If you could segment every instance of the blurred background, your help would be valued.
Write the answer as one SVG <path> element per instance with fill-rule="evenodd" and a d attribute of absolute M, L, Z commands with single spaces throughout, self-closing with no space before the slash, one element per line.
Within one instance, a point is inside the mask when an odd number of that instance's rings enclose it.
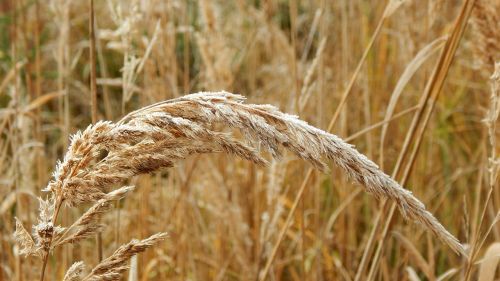
<path fill-rule="evenodd" d="M 494 156 L 500 147 L 489 139 L 497 133 L 483 121 L 493 106 L 492 92 L 494 65 L 500 54 L 500 1 L 478 0 L 471 16 L 461 17 L 462 4 L 475 1 L 263 0 L 185 0 L 95 0 L 96 55 L 98 119 L 118 120 L 128 112 L 150 104 L 194 92 L 223 90 L 247 96 L 249 103 L 270 103 L 324 130 L 332 123 L 331 132 L 349 141 L 423 201 L 448 230 L 477 254 L 474 263 L 460 256 L 416 224 L 403 220 L 397 211 L 392 217 L 389 206 L 364 193 L 333 165 L 327 174 L 316 172 L 305 182 L 309 165 L 290 154 L 265 168 L 225 155 L 201 155 L 177 163 L 176 167 L 159 173 L 133 178 L 128 182 L 138 187 L 105 216 L 107 227 L 102 234 L 104 257 L 132 238 L 144 238 L 156 232 L 167 231 L 170 238 L 131 261 L 133 270 L 122 280 L 257 280 L 279 242 L 267 280 L 455 280 L 479 278 L 484 254 L 500 255 L 499 193 Z M 89 0 L 0 0 L 0 280 L 38 280 L 41 264 L 39 259 L 20 257 L 12 236 L 17 216 L 27 227 L 37 222 L 38 202 L 57 162 L 66 152 L 70 135 L 91 123 L 89 35 Z M 92 266 L 97 263 L 95 238 L 57 251 L 49 260 L 47 280 L 60 280 L 71 263 L 81 260 Z M 444 70 L 443 88 L 429 100 L 435 104 L 424 129 L 405 142 L 414 117 L 421 109 L 429 82 L 443 52 L 454 56 L 453 64 Z M 302 184 L 307 186 L 283 240 L 277 239 Z M 461 21 L 468 23 L 455 51 L 447 49 L 448 42 Z M 62 209 L 61 224 L 73 222 L 87 207 Z M 413 162 L 409 153 L 417 146 Z M 406 149 L 407 157 L 396 163 Z"/>

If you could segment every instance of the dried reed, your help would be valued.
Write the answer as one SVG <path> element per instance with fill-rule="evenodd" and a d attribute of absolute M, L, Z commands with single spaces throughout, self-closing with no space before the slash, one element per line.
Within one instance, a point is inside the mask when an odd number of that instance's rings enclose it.
<path fill-rule="evenodd" d="M 224 92 L 202 92 L 148 106 L 131 113 L 118 122 L 101 121 L 74 135 L 63 162 L 58 163 L 53 179 L 45 190 L 52 193 L 48 200 L 41 200 L 39 224 L 35 226 L 34 239 L 19 225 L 16 236 L 25 253 L 43 255 L 45 260 L 54 247 L 84 238 L 100 229 L 94 222 L 110 201 L 119 199 L 132 188 L 126 187 L 110 192 L 111 187 L 135 175 L 152 172 L 164 167 L 172 167 L 176 161 L 193 154 L 223 152 L 235 155 L 258 164 L 263 164 L 267 162 L 260 154 L 258 148 L 263 146 L 275 159 L 281 156 L 280 146 L 285 147 L 320 170 L 327 170 L 323 157 L 331 160 L 369 193 L 395 202 L 404 216 L 423 225 L 456 252 L 464 253 L 462 245 L 429 213 L 418 199 L 383 172 L 371 161 L 337 136 L 311 126 L 294 116 L 283 113 L 271 105 L 243 104 L 244 97 Z M 64 201 L 69 206 L 98 201 L 95 205 L 68 229 L 55 225 L 60 206 Z M 212 130 L 215 124 L 221 124 L 242 132 L 250 144 L 244 144 L 229 133 Z M 126 248 L 141 249 L 160 238 L 156 237 L 139 244 L 129 244 Z M 121 248 L 112 257 L 102 261 L 115 265 L 116 254 L 128 251 Z M 90 275 L 109 274 L 103 268 L 95 271 Z M 117 267 L 116 272 L 122 272 L 122 264 Z M 110 268 L 111 276 L 116 276 Z"/>

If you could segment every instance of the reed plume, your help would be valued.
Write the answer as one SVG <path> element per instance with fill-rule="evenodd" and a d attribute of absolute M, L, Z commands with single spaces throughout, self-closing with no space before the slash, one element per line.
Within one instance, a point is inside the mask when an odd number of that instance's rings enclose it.
<path fill-rule="evenodd" d="M 57 165 L 54 177 L 45 190 L 52 193 L 46 201 L 42 200 L 39 224 L 35 228 L 36 244 L 30 241 L 20 226 L 17 236 L 25 251 L 41 251 L 45 258 L 53 247 L 82 239 L 102 228 L 95 224 L 96 219 L 107 207 L 110 201 L 118 199 L 133 188 L 126 187 L 109 192 L 113 186 L 137 175 L 156 171 L 161 168 L 170 167 L 177 161 L 194 154 L 225 152 L 264 166 L 267 162 L 258 149 L 264 148 L 275 158 L 282 156 L 281 147 L 288 149 L 320 170 L 327 170 L 325 159 L 331 160 L 369 193 L 378 198 L 386 198 L 395 202 L 404 217 L 421 224 L 457 252 L 464 254 L 463 247 L 456 238 L 447 231 L 417 198 L 380 170 L 377 165 L 340 138 L 310 125 L 294 116 L 280 112 L 276 107 L 268 105 L 244 104 L 244 97 L 225 92 L 201 92 L 154 104 L 130 113 L 118 122 L 101 121 L 89 126 L 85 130 L 74 135 L 63 161 Z M 85 202 L 97 202 L 85 215 L 67 229 L 54 226 L 60 206 L 64 202 L 69 206 L 75 206 Z M 245 138 L 245 144 L 229 132 L 215 131 L 221 125 L 239 130 Z"/>

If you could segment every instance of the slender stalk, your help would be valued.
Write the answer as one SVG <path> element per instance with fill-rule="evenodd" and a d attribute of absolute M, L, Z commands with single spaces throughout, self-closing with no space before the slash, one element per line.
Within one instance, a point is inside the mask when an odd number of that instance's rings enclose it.
<path fill-rule="evenodd" d="M 186 31 L 183 35 L 184 44 L 183 47 L 183 86 L 184 94 L 185 94 L 189 93 L 190 89 L 190 81 L 189 83 L 190 77 L 190 33 Z M 184 12 L 183 19 L 184 24 L 188 25 L 189 23 L 189 9 L 190 8 L 186 7 Z M 189 6 L 189 2 L 185 5 Z"/>
<path fill-rule="evenodd" d="M 360 71 L 374 43 L 380 32 L 385 21 L 386 17 L 384 15 L 380 20 L 366 48 L 365 49 L 363 54 L 349 82 L 343 94 L 335 112 L 330 122 L 328 127 L 330 132 L 339 117 L 344 105 L 345 105 Z"/>
<path fill-rule="evenodd" d="M 297 0 L 290 0 L 289 5 L 289 13 L 291 24 L 290 28 L 291 32 L 291 36 L 292 57 L 291 57 L 293 85 L 293 92 L 294 96 L 292 110 L 297 111 L 299 110 L 300 82 L 298 78 L 297 59 L 296 53 L 297 41 Z"/>
<path fill-rule="evenodd" d="M 104 57 L 103 51 L 103 47 L 100 39 L 98 38 L 94 40 L 96 44 L 97 62 L 95 62 L 99 65 L 100 77 L 105 79 L 109 78 L 109 73 L 106 61 Z M 105 110 L 104 109 L 104 114 L 108 120 L 111 120 L 113 116 L 113 109 L 111 103 L 109 90 L 107 85 L 102 85 L 102 94 L 104 106 Z M 93 25 L 94 29 L 98 28 L 98 23 L 94 16 L 94 23 Z"/>
<path fill-rule="evenodd" d="M 19 142 L 18 122 L 19 100 L 19 95 L 18 70 L 16 66 L 18 57 L 17 50 L 17 28 L 18 22 L 17 13 L 14 13 L 12 21 L 13 22 L 10 28 L 11 52 L 13 63 L 14 92 L 13 97 L 14 105 L 15 117 L 13 121 L 14 125 L 11 129 L 11 134 L 14 141 L 11 141 L 11 146 L 13 153 L 13 162 L 14 192 L 16 192 L 16 215 L 19 216 L 22 214 L 21 209 L 21 200 L 19 191 L 19 184 L 20 180 L 19 175 L 19 150 L 18 146 Z M 16 270 L 16 273 L 18 280 L 21 280 L 22 264 L 19 256 L 18 258 Z M 14 1 L 13 6 L 15 12 L 17 9 L 17 3 L 18 2 Z"/>
<path fill-rule="evenodd" d="M 327 131 L 331 131 L 337 120 L 343 107 L 344 106 L 361 69 L 367 57 L 369 52 L 380 32 L 386 18 L 384 15 L 379 22 L 358 64 L 341 98 L 341 100 L 332 118 L 329 123 Z M 278 250 L 283 240 L 284 236 L 290 225 L 291 220 L 302 197 L 313 171 L 311 167 L 307 173 L 295 198 L 294 202 L 287 218 L 281 230 L 277 241 L 274 246 L 270 256 L 262 272 L 261 272 L 259 280 L 264 281 L 275 258 Z"/>
<path fill-rule="evenodd" d="M 90 74 L 90 81 L 91 103 L 91 111 L 92 123 L 96 123 L 98 118 L 97 113 L 97 100 L 96 77 L 96 57 L 95 59 L 96 49 L 95 31 L 94 29 L 95 25 L 94 20 L 95 13 L 94 12 L 94 0 L 89 0 L 90 4 L 89 19 L 89 26 L 90 48 L 90 65 L 91 69 Z M 103 253 L 102 238 L 101 233 L 97 234 L 98 262 L 102 261 L 103 257 Z"/>
<path fill-rule="evenodd" d="M 422 96 L 419 102 L 419 108 L 414 117 L 407 133 L 405 141 L 403 147 L 400 152 L 398 159 L 394 168 L 391 176 L 394 177 L 398 174 L 402 166 L 402 160 L 408 152 L 410 147 L 410 141 L 413 137 L 419 123 L 420 118 L 426 107 L 428 98 L 426 95 L 422 95 Z M 375 242 L 375 237 L 378 232 L 381 219 L 387 204 L 385 200 L 381 205 L 380 210 L 375 219 L 374 226 L 371 232 L 360 263 L 358 267 L 357 272 L 355 277 L 355 281 L 360 281 L 362 276 L 368 264 L 368 260 L 372 253 Z"/>
<path fill-rule="evenodd" d="M 35 25 L 34 29 L 35 51 L 35 94 L 36 98 L 42 96 L 42 84 L 41 61 L 41 54 L 40 49 L 41 45 L 40 36 L 41 27 L 40 20 L 40 5 L 39 0 L 35 1 Z M 38 185 L 43 186 L 43 177 L 44 171 L 43 158 L 40 152 L 36 154 Z M 36 139 L 41 142 L 43 142 L 43 135 L 41 127 L 41 110 L 39 107 L 36 111 L 35 123 L 36 129 L 35 128 Z"/>
<path fill-rule="evenodd" d="M 91 105 L 92 123 L 97 123 L 97 100 L 96 79 L 96 60 L 95 56 L 96 52 L 95 53 L 96 47 L 95 37 L 94 24 L 94 0 L 89 0 L 90 4 L 89 30 L 90 44 L 90 83 L 91 101 Z"/>
<path fill-rule="evenodd" d="M 272 262 L 276 256 L 278 250 L 280 245 L 283 240 L 286 233 L 297 208 L 301 200 L 303 194 L 312 175 L 314 169 L 309 169 L 307 172 L 305 177 L 301 185 L 291 208 L 285 221 L 284 225 L 281 229 L 279 234 L 277 243 L 276 243 L 266 264 L 263 271 L 260 274 L 259 280 L 261 281 L 265 280 L 272 264 Z"/>
<path fill-rule="evenodd" d="M 48 259 L 50 252 L 50 244 L 52 243 L 53 235 L 50 239 L 49 246 L 48 250 L 47 248 L 46 250 L 43 257 L 43 261 L 41 273 L 40 281 L 43 281 L 44 279 L 46 267 L 48 260 Z M 63 200 L 59 196 L 56 200 L 56 208 L 52 218 L 52 223 L 55 225 L 60 209 L 60 207 L 62 206 Z"/>
<path fill-rule="evenodd" d="M 437 100 L 440 94 L 460 40 L 461 39 L 474 5 L 475 0 L 466 0 L 463 4 L 460 13 L 457 17 L 452 33 L 445 45 L 430 81 L 425 90 L 425 96 L 430 97 L 429 106 L 426 112 L 423 122 L 419 122 L 423 114 L 423 111 L 419 111 L 417 123 L 420 129 L 407 165 L 403 175 L 403 186 L 406 182 L 415 162 L 416 156 L 419 150 L 428 122 L 433 111 Z M 396 208 L 395 204 L 391 204 L 390 211 L 385 222 L 381 238 L 374 257 L 372 260 L 372 264 L 369 275 L 367 280 L 374 280 L 377 266 L 388 230 Z M 397 160 L 402 161 L 403 157 Z M 410 139 L 414 140 L 413 135 Z"/>
<path fill-rule="evenodd" d="M 490 153 L 487 166 L 489 174 L 488 181 L 490 188 L 487 195 L 482 212 L 473 235 L 471 246 L 470 257 L 467 261 L 466 272 L 464 280 L 470 280 L 473 265 L 475 264 L 477 256 L 494 224 L 490 225 L 490 229 L 483 233 L 483 238 L 481 242 L 479 242 L 481 231 L 488 206 L 490 202 L 496 184 L 496 180 L 498 176 L 497 164 L 492 161 L 499 158 L 497 156 L 497 151 L 496 131 L 499 108 L 498 109 L 499 104 L 497 100 L 500 98 L 500 61 L 495 65 L 495 69 L 491 79 L 491 83 L 492 85 L 491 90 L 490 107 L 484 120 L 488 130 L 490 150 Z M 478 196 L 480 195 L 480 191 L 478 191 Z"/>

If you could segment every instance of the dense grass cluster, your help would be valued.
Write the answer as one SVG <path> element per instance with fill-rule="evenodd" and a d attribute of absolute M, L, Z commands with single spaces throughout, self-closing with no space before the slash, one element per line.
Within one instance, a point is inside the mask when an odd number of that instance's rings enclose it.
<path fill-rule="evenodd" d="M 500 5 L 496 0 L 426 1 L 326 1 L 272 0 L 268 1 L 56 0 L 5 0 L 0 5 L 0 280 L 349 280 L 497 280 L 500 257 L 500 216 L 498 119 L 500 111 Z"/>

